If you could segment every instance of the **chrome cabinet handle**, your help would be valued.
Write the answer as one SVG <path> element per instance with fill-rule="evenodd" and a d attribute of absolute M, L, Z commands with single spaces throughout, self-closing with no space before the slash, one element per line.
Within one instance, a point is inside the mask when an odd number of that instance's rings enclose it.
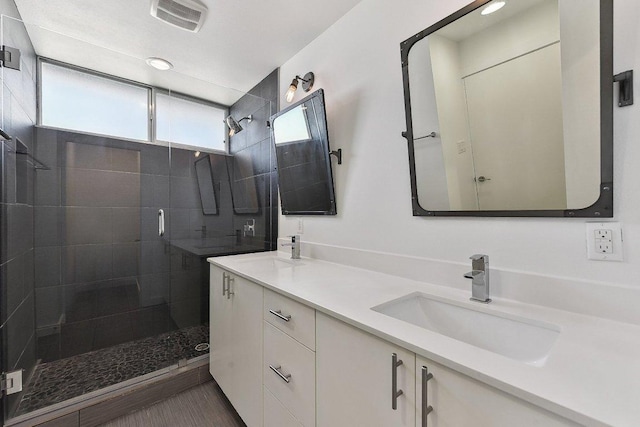
<path fill-rule="evenodd" d="M 291 382 L 291 374 L 284 374 L 280 371 L 281 369 L 281 364 L 276 367 L 272 366 L 274 365 L 269 365 L 269 368 L 278 375 L 281 379 L 287 383 Z"/>
<path fill-rule="evenodd" d="M 231 285 L 234 281 L 236 279 L 230 275 L 228 275 L 227 278 L 227 299 L 230 299 L 233 294 L 234 296 L 234 292 L 231 291 Z"/>
<path fill-rule="evenodd" d="M 477 181 L 481 183 L 484 182 L 492 180 L 489 178 L 484 177 L 486 176 L 479 176 L 477 179 Z"/>
<path fill-rule="evenodd" d="M 433 374 L 428 372 L 428 368 L 426 366 L 422 366 L 422 427 L 428 427 L 428 420 L 427 415 L 433 411 L 433 407 L 428 404 L 428 390 L 427 385 L 428 381 L 433 378 Z"/>
<path fill-rule="evenodd" d="M 398 359 L 397 353 L 392 353 L 392 409 L 397 410 L 397 398 L 403 394 L 403 390 L 398 390 L 397 385 L 397 368 L 403 364 L 403 361 Z"/>
<path fill-rule="evenodd" d="M 288 322 L 291 320 L 292 316 L 290 315 L 283 315 L 281 311 L 282 310 L 275 310 L 270 309 L 269 312 L 275 316 L 286 322 Z"/>
<path fill-rule="evenodd" d="M 159 209 L 158 214 L 158 224 L 159 228 L 158 229 L 158 233 L 160 237 L 164 236 L 165 232 L 165 216 L 164 211 L 163 209 Z"/>
<path fill-rule="evenodd" d="M 228 277 L 227 273 L 224 273 L 223 271 L 222 291 L 222 294 L 224 297 L 227 291 L 226 286 L 226 282 Z"/>

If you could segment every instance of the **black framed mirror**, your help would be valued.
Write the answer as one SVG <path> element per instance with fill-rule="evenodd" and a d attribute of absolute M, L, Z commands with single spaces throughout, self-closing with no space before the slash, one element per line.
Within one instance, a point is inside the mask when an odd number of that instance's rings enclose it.
<path fill-rule="evenodd" d="M 403 135 L 408 139 L 413 215 L 418 216 L 444 216 L 613 217 L 613 0 L 478 0 L 401 43 L 401 49 L 407 131 Z"/>
<path fill-rule="evenodd" d="M 278 182 L 283 215 L 336 215 L 336 208 L 327 124 L 323 90 L 320 89 L 270 117 L 271 128 L 275 149 L 278 172 Z"/>

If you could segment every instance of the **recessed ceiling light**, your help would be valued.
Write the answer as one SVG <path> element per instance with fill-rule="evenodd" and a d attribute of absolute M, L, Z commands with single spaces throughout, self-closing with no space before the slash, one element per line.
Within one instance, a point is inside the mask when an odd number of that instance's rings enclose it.
<path fill-rule="evenodd" d="M 150 66 L 159 70 L 165 71 L 173 68 L 173 65 L 168 61 L 164 59 L 156 57 L 150 57 L 146 59 L 146 63 Z"/>
<path fill-rule="evenodd" d="M 500 1 L 496 0 L 491 2 L 481 11 L 481 15 L 488 15 L 493 13 L 499 10 L 505 6 L 506 2 L 507 1 Z"/>

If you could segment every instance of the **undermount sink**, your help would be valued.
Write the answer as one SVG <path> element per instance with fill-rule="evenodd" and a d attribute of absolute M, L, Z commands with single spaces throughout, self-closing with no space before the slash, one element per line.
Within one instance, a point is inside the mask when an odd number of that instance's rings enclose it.
<path fill-rule="evenodd" d="M 299 260 L 272 257 L 270 258 L 251 258 L 239 261 L 238 260 L 238 264 L 249 265 L 254 268 L 274 268 L 278 269 L 287 268 L 292 268 L 298 266 L 304 265 L 304 263 Z"/>
<path fill-rule="evenodd" d="M 488 307 L 471 307 L 472 302 L 464 304 L 416 292 L 412 294 L 387 302 L 372 308 L 375 311 L 483 349 L 529 364 L 539 366 L 544 364 L 560 332 L 560 328 L 554 324 L 502 313 L 491 312 Z"/>

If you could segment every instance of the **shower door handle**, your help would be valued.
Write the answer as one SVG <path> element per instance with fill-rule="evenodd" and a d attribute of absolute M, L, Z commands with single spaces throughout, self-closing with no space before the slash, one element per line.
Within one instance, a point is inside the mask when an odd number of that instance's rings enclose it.
<path fill-rule="evenodd" d="M 163 209 L 159 209 L 158 214 L 158 224 L 159 228 L 158 229 L 159 235 L 160 237 L 164 236 L 165 232 L 165 218 L 164 211 Z"/>

